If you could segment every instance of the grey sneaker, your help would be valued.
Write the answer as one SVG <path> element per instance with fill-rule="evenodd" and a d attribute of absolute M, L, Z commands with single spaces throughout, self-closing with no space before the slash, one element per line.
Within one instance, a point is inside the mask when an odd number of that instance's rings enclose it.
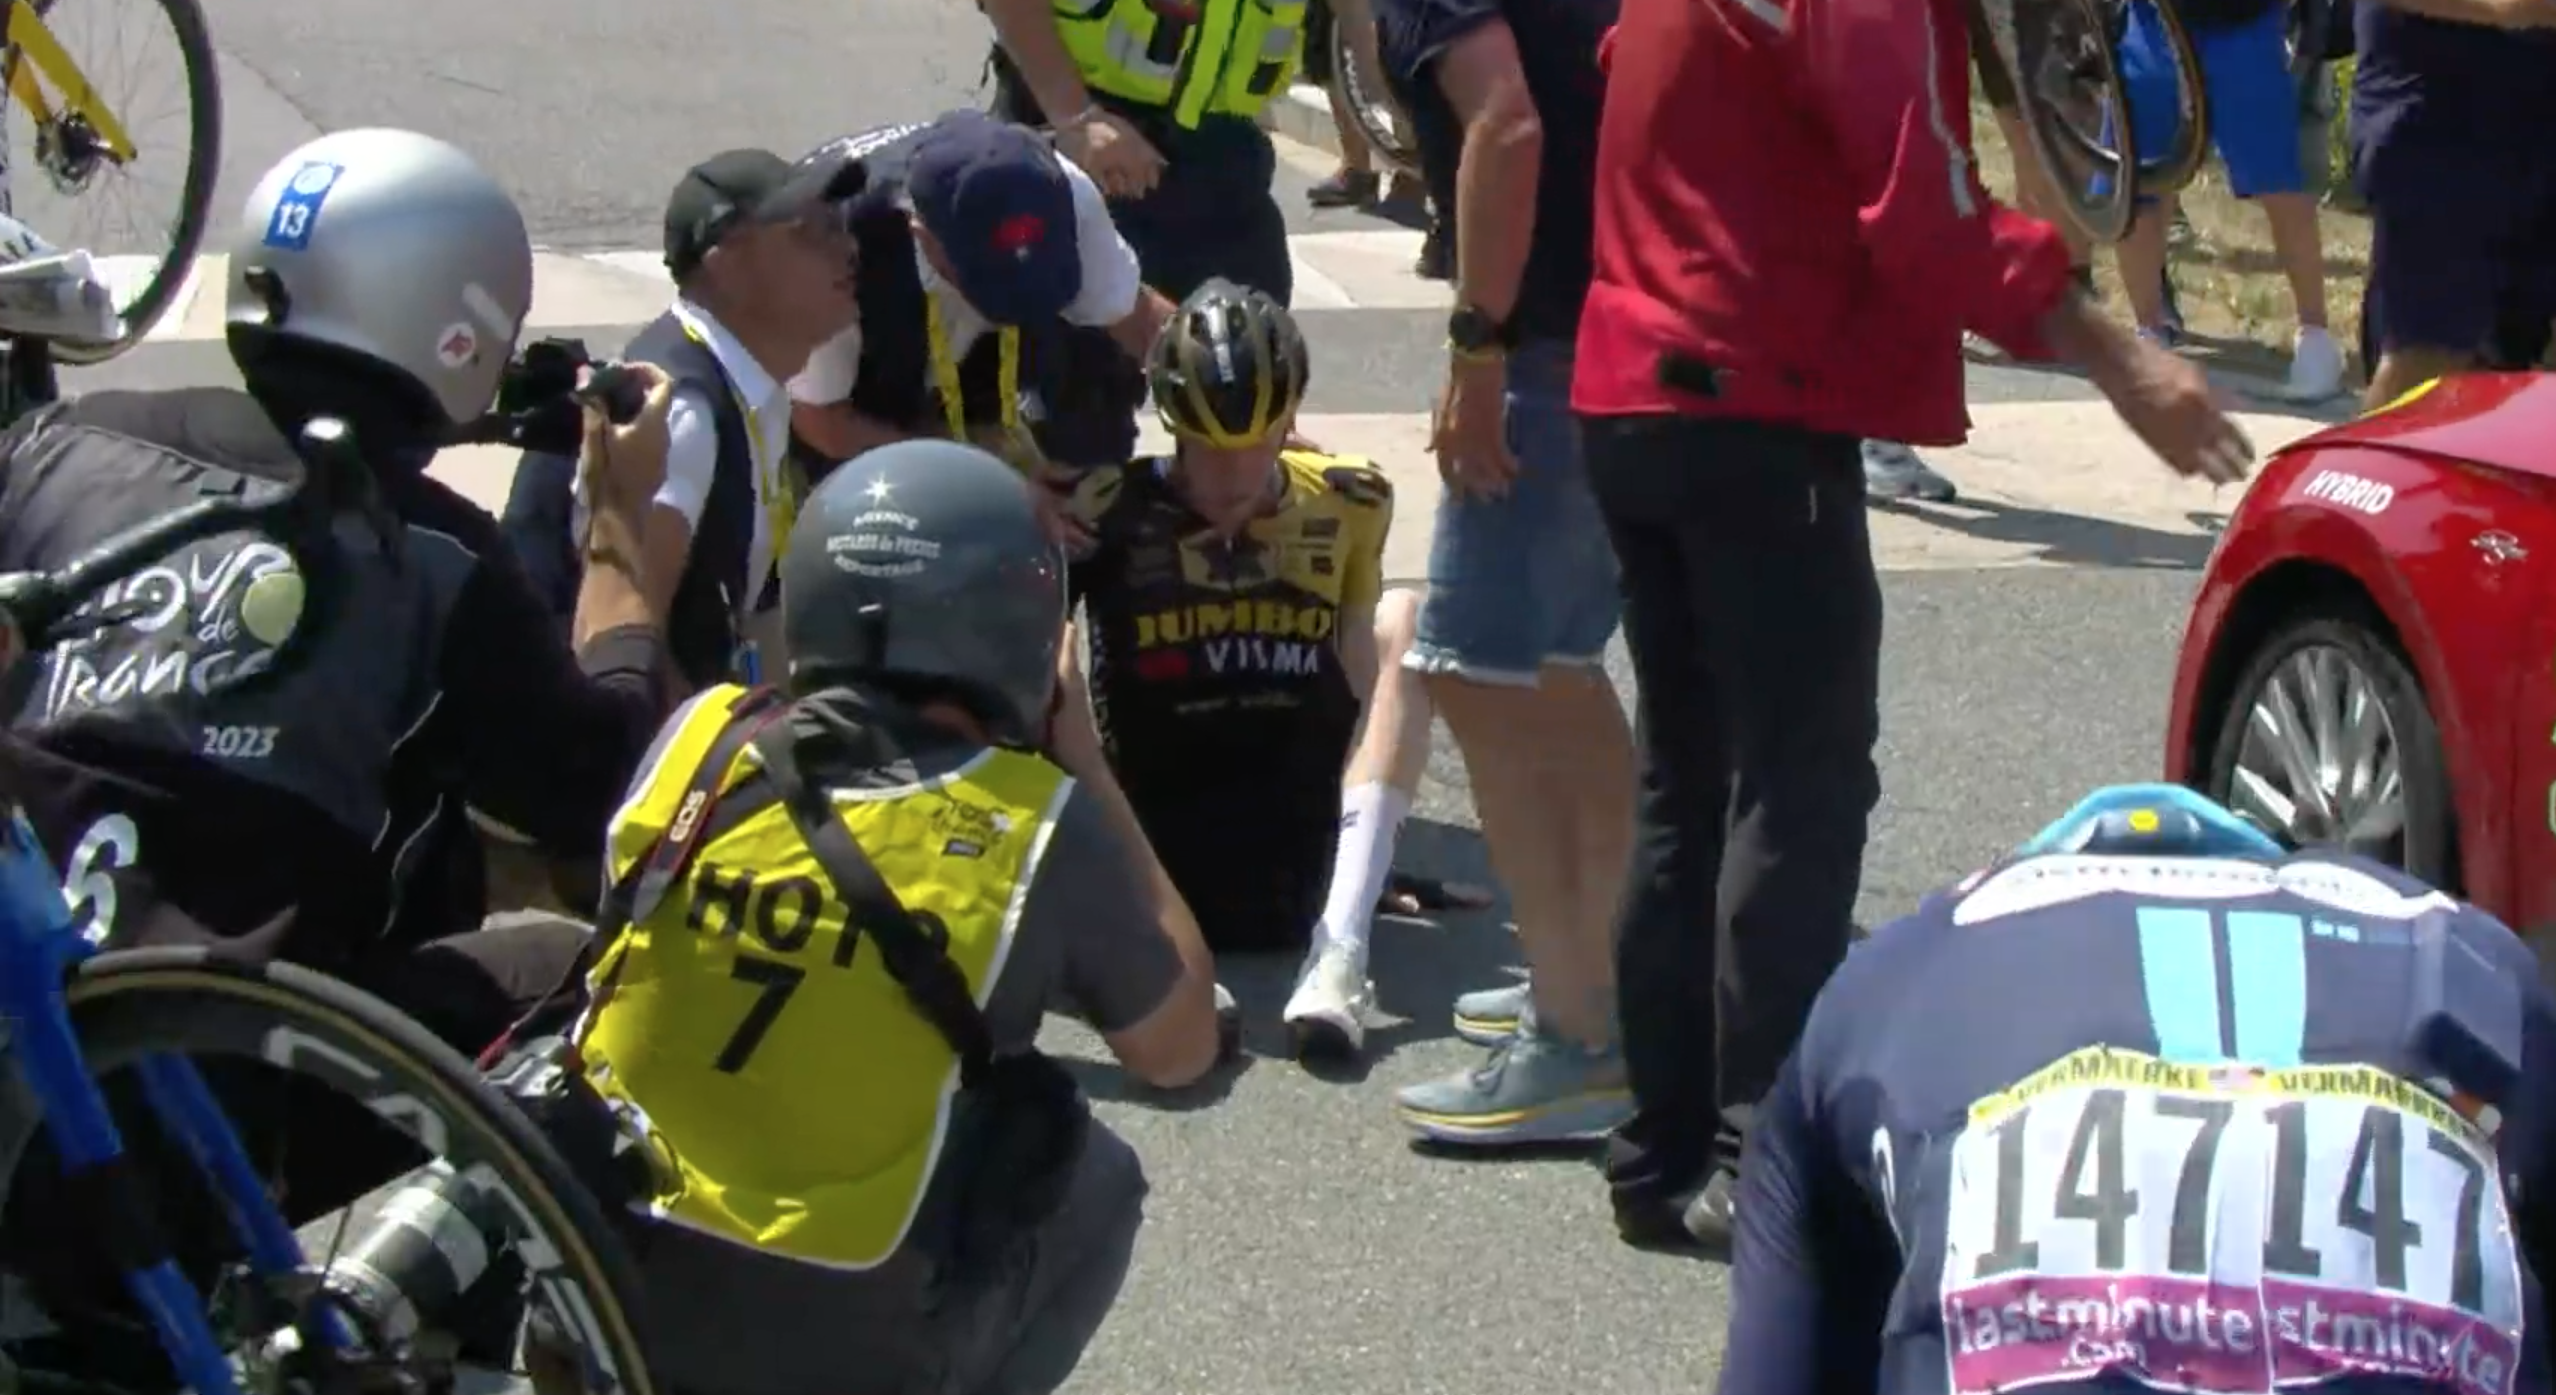
<path fill-rule="evenodd" d="M 1521 979 L 1514 984 L 1466 993 L 1457 998 L 1453 1006 L 1453 1022 L 1456 1035 L 1467 1042 L 1486 1047 L 1498 1047 L 1516 1033 L 1530 1001 L 1529 980 Z"/>
<path fill-rule="evenodd" d="M 1952 502 L 1958 495 L 1953 483 L 1931 468 L 1908 446 L 1891 442 L 1867 440 L 1862 443 L 1862 464 L 1869 498 L 1892 500 L 1916 499 L 1931 502 Z"/>
<path fill-rule="evenodd" d="M 1632 1105 L 1621 1052 L 1614 1047 L 1593 1051 L 1536 1027 L 1531 1016 L 1476 1069 L 1404 1088 L 1397 1095 L 1397 1111 L 1405 1124 L 1424 1137 L 1437 1142 L 1489 1146 L 1585 1141 L 1602 1138 L 1630 1116 Z"/>

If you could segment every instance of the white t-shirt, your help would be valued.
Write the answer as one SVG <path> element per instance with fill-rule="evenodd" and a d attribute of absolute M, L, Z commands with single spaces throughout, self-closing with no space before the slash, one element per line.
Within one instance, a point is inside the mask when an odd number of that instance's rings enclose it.
<path fill-rule="evenodd" d="M 707 346 L 735 389 L 754 437 L 752 533 L 746 575 L 754 595 L 733 598 L 742 615 L 767 588 L 764 584 L 776 547 L 766 500 L 767 486 L 779 477 L 790 441 L 790 401 L 787 393 L 729 331 L 704 310 L 678 298 L 671 310 Z M 697 532 L 709 497 L 717 464 L 715 410 L 696 386 L 676 390 L 668 408 L 665 472 L 653 503 L 676 511 Z M 584 536 L 586 508 L 581 481 L 572 512 L 572 538 Z"/>
<path fill-rule="evenodd" d="M 1073 324 L 1100 328 L 1115 324 L 1134 311 L 1143 282 L 1136 254 L 1117 230 L 1101 189 L 1072 160 L 1057 156 L 1073 194 L 1081 284 L 1077 297 L 1062 310 L 1061 319 Z M 830 405 L 848 398 L 857 382 L 862 339 L 858 323 L 814 351 L 803 371 L 788 382 L 788 396 L 813 405 Z M 924 287 L 944 306 L 945 326 L 952 355 L 964 356 L 991 326 L 946 284 L 917 248 L 916 257 Z"/>

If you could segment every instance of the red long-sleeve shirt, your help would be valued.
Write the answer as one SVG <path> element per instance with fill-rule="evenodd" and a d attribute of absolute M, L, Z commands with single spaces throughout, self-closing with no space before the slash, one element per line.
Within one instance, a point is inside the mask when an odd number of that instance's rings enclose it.
<path fill-rule="evenodd" d="M 1734 415 L 1916 444 L 1958 444 L 1967 432 L 1960 333 L 1968 327 L 2024 358 L 2047 357 L 2035 326 L 2069 287 L 2069 256 L 2055 228 L 1993 203 L 1978 180 L 1970 140 L 1968 42 L 1961 0 L 1628 0 L 1602 54 L 1610 75 L 1598 154 L 1594 275 L 1579 333 L 1574 406 L 1588 414 Z"/>

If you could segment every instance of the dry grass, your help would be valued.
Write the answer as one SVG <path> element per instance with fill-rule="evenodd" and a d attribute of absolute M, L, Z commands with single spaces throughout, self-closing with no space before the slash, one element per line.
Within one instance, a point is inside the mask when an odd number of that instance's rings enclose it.
<path fill-rule="evenodd" d="M 2272 250 L 2268 225 L 2260 211 L 2233 198 L 2216 158 L 2180 199 L 2193 236 L 2173 246 L 2169 262 L 2181 309 L 2198 355 L 2234 368 L 2276 373 L 2284 369 L 2295 326 L 2289 285 Z M 2360 304 L 2371 252 L 2368 219 L 2327 202 L 2321 214 L 2327 297 L 2334 334 L 2349 352 L 2358 342 Z M 1985 179 L 2001 197 L 2012 197 L 2012 158 L 1987 107 L 1976 105 L 1973 129 Z M 2113 258 L 2098 251 L 2097 278 L 2106 300 L 2126 321 L 2128 313 Z M 2326 162 L 2334 172 L 2343 168 L 2338 154 Z"/>

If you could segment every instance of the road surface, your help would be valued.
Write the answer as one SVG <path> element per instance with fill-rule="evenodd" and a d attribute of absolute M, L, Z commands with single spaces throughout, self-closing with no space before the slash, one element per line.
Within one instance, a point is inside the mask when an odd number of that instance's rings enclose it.
<path fill-rule="evenodd" d="M 1509 973 L 1515 944 L 1495 913 L 1380 928 L 1375 966 L 1384 1005 L 1405 1022 L 1381 1033 L 1363 1079 L 1320 1081 L 1282 1059 L 1253 1058 L 1209 1101 L 1174 1108 L 1131 1099 L 1092 1038 L 1060 1023 L 1049 1044 L 1080 1062 L 1103 1115 L 1138 1143 L 1155 1181 L 1150 1224 L 1122 1304 L 1071 1389 L 1175 1395 L 1600 1390 L 1645 1394 L 1706 1388 L 1718 1363 L 1728 1286 L 1718 1265 L 1636 1253 L 1615 1242 L 1598 1177 L 1586 1157 L 1453 1161 L 1410 1150 L 1388 1111 L 1391 1089 L 1477 1060 L 1446 1025 L 1451 997 Z M 411 126 L 458 142 L 514 189 L 545 252 L 534 329 L 612 346 L 664 302 L 653 264 L 665 193 L 688 163 L 731 144 L 795 151 L 828 136 L 973 100 L 986 31 L 973 7 L 930 0 L 544 0 L 536 7 L 486 0 L 207 0 L 228 94 L 224 218 L 272 160 L 315 132 L 361 125 Z M 2093 784 L 2155 775 L 2171 656 L 2213 527 L 2238 496 L 2180 484 L 2141 463 L 2081 382 L 2009 369 L 1972 369 L 1980 432 L 1971 448 L 1936 455 L 1968 502 L 1874 510 L 1889 607 L 1881 757 L 1883 782 L 1859 913 L 1873 924 L 2036 828 Z M 1398 581 L 1422 578 L 1434 479 L 1422 448 L 1447 294 L 1408 273 L 1418 234 L 1358 214 L 1309 214 L 1301 193 L 1325 159 L 1295 146 L 1281 166 L 1315 368 L 1308 432 L 1331 447 L 1374 454 L 1401 485 L 1391 570 Z M 221 261 L 149 344 L 73 386 L 226 381 L 220 335 Z M 1442 740 L 1402 854 L 1416 871 L 1488 881 L 1460 765 Z M 1269 1050 L 1292 964 L 1242 961 L 1225 973 L 1254 1015 L 1251 1046 Z M 500 497 L 506 462 L 482 456 L 441 466 L 483 497 Z M 2254 418 L 2264 438 L 2298 434 L 2306 422 Z"/>

